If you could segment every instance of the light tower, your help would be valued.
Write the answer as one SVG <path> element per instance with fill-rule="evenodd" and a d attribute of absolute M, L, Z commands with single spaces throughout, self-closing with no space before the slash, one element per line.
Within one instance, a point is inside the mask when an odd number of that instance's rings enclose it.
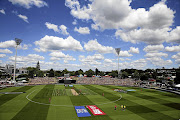
<path fill-rule="evenodd" d="M 118 78 L 120 78 L 119 69 L 119 58 L 120 48 L 115 48 L 116 52 L 118 55 Z"/>
<path fill-rule="evenodd" d="M 15 81 L 15 77 L 16 75 L 15 76 L 16 72 L 16 62 L 17 54 L 17 50 L 18 44 L 19 46 L 22 41 L 21 39 L 15 38 L 16 46 L 16 50 L 15 59 L 14 70 L 13 81 Z"/>

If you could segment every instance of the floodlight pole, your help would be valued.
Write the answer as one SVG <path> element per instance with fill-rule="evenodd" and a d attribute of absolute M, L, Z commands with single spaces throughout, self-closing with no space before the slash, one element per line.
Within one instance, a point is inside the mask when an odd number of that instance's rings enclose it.
<path fill-rule="evenodd" d="M 15 81 L 16 68 L 16 64 L 17 52 L 17 46 L 19 45 L 16 45 L 16 50 L 15 59 L 14 70 L 13 81 Z"/>
<path fill-rule="evenodd" d="M 119 58 L 120 48 L 115 48 L 116 52 L 118 55 L 118 78 L 120 78 L 119 71 Z"/>
<path fill-rule="evenodd" d="M 118 56 L 118 78 L 120 78 L 119 69 L 119 53 Z"/>
<path fill-rule="evenodd" d="M 22 41 L 21 39 L 15 38 L 16 46 L 16 50 L 15 59 L 14 70 L 13 81 L 15 81 L 16 71 L 16 62 L 17 54 L 17 50 L 18 44 L 19 46 Z"/>

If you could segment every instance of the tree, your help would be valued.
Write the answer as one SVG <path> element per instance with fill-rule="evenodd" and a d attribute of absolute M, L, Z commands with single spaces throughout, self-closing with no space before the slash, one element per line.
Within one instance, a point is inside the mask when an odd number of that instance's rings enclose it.
<path fill-rule="evenodd" d="M 139 79 L 139 73 L 136 69 L 133 76 L 133 77 L 137 79 Z"/>
<path fill-rule="evenodd" d="M 52 69 L 50 69 L 49 73 L 49 77 L 54 77 L 54 70 Z"/>
<path fill-rule="evenodd" d="M 104 76 L 104 72 L 100 71 L 99 75 L 100 73 L 100 76 Z"/>
<path fill-rule="evenodd" d="M 81 70 L 78 70 L 78 74 L 81 75 L 79 74 L 84 74 L 83 70 L 79 69 Z"/>
<path fill-rule="evenodd" d="M 124 71 L 121 73 L 121 77 L 123 78 L 127 78 L 128 77 L 128 73 Z"/>
<path fill-rule="evenodd" d="M 29 67 L 26 69 L 30 72 L 28 72 L 28 77 L 33 78 L 34 76 L 34 74 L 36 74 L 37 69 L 33 67 Z"/>
<path fill-rule="evenodd" d="M 44 72 L 40 70 L 37 70 L 36 72 L 36 76 L 39 77 L 43 77 L 44 76 Z"/>
<path fill-rule="evenodd" d="M 140 75 L 140 80 L 148 80 L 148 75 L 145 73 L 146 74 L 142 73 Z"/>
<path fill-rule="evenodd" d="M 180 69 L 179 69 L 177 70 L 176 71 L 176 77 L 174 81 L 175 84 L 180 84 Z"/>
<path fill-rule="evenodd" d="M 63 75 L 69 73 L 69 71 L 65 68 L 62 72 Z"/>
<path fill-rule="evenodd" d="M 62 72 L 60 71 L 56 71 L 54 72 L 55 76 L 60 77 Z"/>
<path fill-rule="evenodd" d="M 95 72 L 96 76 L 99 75 L 100 72 L 96 67 Z"/>
<path fill-rule="evenodd" d="M 87 75 L 87 77 L 91 77 L 95 74 L 93 70 L 90 69 L 84 73 Z"/>
<path fill-rule="evenodd" d="M 117 70 L 113 71 L 112 69 L 112 73 L 111 71 L 110 76 L 112 76 L 114 78 L 118 76 L 118 71 Z"/>

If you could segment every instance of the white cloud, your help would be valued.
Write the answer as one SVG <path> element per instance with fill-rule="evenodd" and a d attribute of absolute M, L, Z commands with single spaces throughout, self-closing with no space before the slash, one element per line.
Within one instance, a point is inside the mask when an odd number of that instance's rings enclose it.
<path fill-rule="evenodd" d="M 118 58 L 122 61 L 130 61 L 132 59 L 126 58 Z"/>
<path fill-rule="evenodd" d="M 99 30 L 99 26 L 96 24 L 91 24 L 91 28 L 95 30 Z"/>
<path fill-rule="evenodd" d="M 14 53 L 8 49 L 0 49 L 0 53 Z"/>
<path fill-rule="evenodd" d="M 94 51 L 94 50 L 99 52 L 100 53 L 113 53 L 114 49 L 113 48 L 108 46 L 104 46 L 98 43 L 96 39 L 95 40 L 91 40 L 87 42 L 89 43 L 85 43 L 84 48 L 88 51 Z"/>
<path fill-rule="evenodd" d="M 172 25 L 175 12 L 166 6 L 165 1 L 161 1 L 156 4 L 155 4 L 148 9 L 150 10 L 146 10 L 145 8 L 132 9 L 130 5 L 132 1 L 133 0 L 119 0 L 103 1 L 103 5 L 101 0 L 92 0 L 92 4 L 88 4 L 88 5 L 81 8 L 79 2 L 76 0 L 66 0 L 65 5 L 71 9 L 71 14 L 75 17 L 79 19 L 92 19 L 96 25 L 100 27 L 102 30 L 107 29 L 116 29 L 120 28 L 127 29 L 134 29 L 138 27 L 150 29 L 158 29 L 167 28 Z"/>
<path fill-rule="evenodd" d="M 98 65 L 99 65 L 102 63 L 98 61 L 105 59 L 104 58 L 104 56 L 100 54 L 95 54 L 92 56 L 88 56 L 86 57 L 82 55 L 79 56 L 79 61 L 80 61 L 84 64 Z"/>
<path fill-rule="evenodd" d="M 53 32 L 57 32 L 60 33 L 61 31 L 61 34 L 65 35 L 69 35 L 69 33 L 67 31 L 67 27 L 64 25 L 60 25 L 58 29 L 58 25 L 53 24 L 48 22 L 45 23 L 45 24 L 48 29 L 51 29 L 55 31 Z"/>
<path fill-rule="evenodd" d="M 144 69 L 146 67 L 147 63 L 148 62 L 144 59 L 138 59 L 140 60 L 136 60 L 131 62 L 125 62 L 118 64 L 120 65 L 120 69 L 134 68 L 137 69 Z"/>
<path fill-rule="evenodd" d="M 16 44 L 14 40 L 10 40 L 8 41 L 0 42 L 0 48 L 9 48 L 14 47 L 15 49 Z M 31 46 L 32 45 L 21 44 L 19 46 L 18 44 L 18 49 L 23 49 L 24 50 L 29 49 L 27 48 Z"/>
<path fill-rule="evenodd" d="M 168 54 L 166 53 L 158 52 L 160 53 L 154 52 L 156 53 L 148 53 L 144 56 L 149 58 L 156 57 L 156 58 L 159 57 L 168 57 Z"/>
<path fill-rule="evenodd" d="M 46 36 L 42 38 L 38 41 L 35 41 L 35 45 L 40 47 L 35 49 L 35 50 L 39 52 L 41 51 L 46 52 L 46 51 L 59 50 L 67 50 L 82 51 L 83 49 L 83 48 L 80 43 L 80 42 L 75 39 L 71 36 L 70 36 L 65 39 L 59 37 L 51 36 L 46 35 Z"/>
<path fill-rule="evenodd" d="M 2 58 L 6 56 L 6 54 L 0 54 L 0 58 Z"/>
<path fill-rule="evenodd" d="M 90 31 L 88 27 L 79 27 L 79 30 L 76 26 L 74 29 L 74 31 L 80 32 L 78 33 L 83 34 L 90 34 Z"/>
<path fill-rule="evenodd" d="M 73 20 L 72 24 L 75 25 L 77 24 L 77 20 L 75 18 L 74 21 Z"/>
<path fill-rule="evenodd" d="M 180 26 L 177 26 L 176 28 L 171 31 L 169 36 L 167 40 L 167 42 L 173 42 L 180 43 Z"/>
<path fill-rule="evenodd" d="M 173 63 L 171 60 L 164 60 L 161 58 L 157 56 L 158 57 L 147 58 L 145 58 L 151 62 L 151 63 L 157 67 L 162 67 L 170 65 Z"/>
<path fill-rule="evenodd" d="M 131 53 L 130 55 L 128 51 L 120 51 L 120 52 L 119 56 L 122 57 L 129 57 L 133 56 Z"/>
<path fill-rule="evenodd" d="M 33 5 L 39 8 L 44 6 L 48 6 L 48 4 L 42 0 L 9 0 L 9 3 L 10 1 L 13 5 L 17 5 L 16 4 L 26 8 L 28 9 L 32 7 Z"/>
<path fill-rule="evenodd" d="M 175 59 L 175 62 L 178 64 L 180 64 L 180 53 L 176 53 L 178 54 L 172 56 L 173 59 Z"/>
<path fill-rule="evenodd" d="M 170 46 L 165 47 L 165 50 L 169 52 L 180 52 L 180 45 L 178 46 L 174 46 L 168 47 Z"/>
<path fill-rule="evenodd" d="M 144 48 L 143 51 L 148 52 L 156 52 L 164 50 L 164 46 L 162 44 L 160 45 L 149 45 Z"/>
<path fill-rule="evenodd" d="M 110 59 L 105 59 L 104 62 L 107 63 L 112 63 L 112 60 Z"/>
<path fill-rule="evenodd" d="M 69 35 L 69 33 L 67 31 L 67 27 L 64 25 L 62 25 L 58 28 L 60 28 L 62 34 L 65 35 Z"/>
<path fill-rule="evenodd" d="M 70 8 L 72 16 L 73 16 L 79 19 L 92 19 L 94 23 L 91 26 L 92 29 L 99 30 L 112 29 L 116 29 L 116 37 L 120 37 L 123 41 L 135 43 L 143 42 L 154 45 L 161 44 L 166 41 L 169 42 L 173 41 L 174 42 L 179 42 L 180 36 L 180 28 L 177 27 L 176 29 L 172 30 L 171 29 L 172 24 L 173 26 L 175 12 L 166 5 L 166 1 L 163 0 L 157 3 L 152 6 L 147 10 L 144 8 L 133 9 L 130 5 L 132 1 L 133 0 L 111 0 L 103 1 L 103 5 L 101 0 L 95 0 L 91 1 L 92 3 L 82 7 L 84 9 L 81 9 L 80 4 L 77 0 L 66 0 L 66 6 Z M 80 14 L 79 10 L 80 11 L 84 13 L 85 14 Z M 77 14 L 72 14 L 72 13 L 76 13 Z M 171 31 L 170 33 L 168 32 Z"/>
<path fill-rule="evenodd" d="M 45 23 L 45 24 L 48 29 L 51 29 L 55 31 L 55 32 L 59 32 L 58 25 L 52 24 L 48 22 Z"/>
<path fill-rule="evenodd" d="M 117 30 L 115 34 L 115 35 L 118 39 L 119 36 L 123 41 L 128 42 L 136 43 L 141 42 L 146 42 L 144 43 L 155 45 L 163 43 L 167 38 L 169 34 L 167 31 L 170 29 L 168 29 L 164 28 L 166 29 L 158 29 L 154 30 L 150 29 L 138 29 L 132 30 L 128 32 L 126 32 L 122 30 Z"/>
<path fill-rule="evenodd" d="M 78 0 L 72 0 L 74 1 L 70 0 L 66 0 L 65 3 L 65 5 L 71 9 L 71 12 L 70 12 L 72 16 L 73 16 L 79 19 L 83 19 L 87 20 L 90 19 L 90 14 L 92 10 L 91 11 L 91 7 L 88 3 L 88 6 L 85 6 L 81 7 Z"/>
<path fill-rule="evenodd" d="M 131 47 L 130 48 L 129 52 L 132 53 L 137 53 L 135 54 L 139 53 L 139 48 Z"/>
<path fill-rule="evenodd" d="M 69 62 L 67 61 L 74 61 L 77 59 L 73 58 L 74 57 L 67 54 L 66 56 L 64 53 L 63 53 L 59 51 L 54 51 L 49 54 L 49 55 L 53 57 L 49 58 L 54 61 L 59 60 L 62 58 L 63 60 L 64 58 L 64 62 L 67 63 Z"/>
<path fill-rule="evenodd" d="M 3 8 L 2 10 L 1 8 L 0 13 L 5 14 L 6 14 Z"/>
<path fill-rule="evenodd" d="M 24 62 L 31 63 L 36 63 L 40 60 L 44 60 L 45 58 L 42 56 L 35 54 L 28 54 L 28 56 L 17 56 L 17 62 L 22 62 L 26 63 Z M 14 58 L 16 57 L 12 56 L 8 58 L 13 61 L 16 59 Z"/>
<path fill-rule="evenodd" d="M 16 15 L 24 21 L 28 23 L 30 23 L 28 21 L 28 17 L 24 15 L 18 14 L 20 15 Z"/>

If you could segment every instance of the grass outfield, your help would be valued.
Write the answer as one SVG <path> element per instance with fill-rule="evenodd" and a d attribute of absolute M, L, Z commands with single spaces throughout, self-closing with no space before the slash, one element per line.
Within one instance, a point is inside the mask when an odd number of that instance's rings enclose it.
<path fill-rule="evenodd" d="M 180 96 L 171 93 L 148 89 L 144 89 L 132 87 L 109 86 L 99 85 L 75 85 L 73 86 L 76 91 L 79 95 L 75 97 L 71 92 L 71 87 L 66 87 L 63 85 L 40 85 L 38 86 L 27 86 L 7 88 L 0 91 L 1 92 L 26 92 L 21 94 L 0 94 L 0 120 L 36 120 L 34 119 L 43 120 L 47 119 L 50 120 L 76 120 L 80 119 L 81 120 L 85 119 L 90 120 L 94 119 L 101 120 L 176 120 L 180 119 Z M 75 110 L 73 106 L 81 106 L 83 105 L 95 105 L 101 109 L 107 115 L 102 115 L 96 116 L 92 115 L 90 111 L 91 117 L 84 117 L 78 118 Z M 122 93 L 113 91 L 112 89 L 121 89 L 125 90 L 132 89 L 137 91 L 129 91 L 126 93 Z M 120 105 L 126 105 L 126 110 L 124 111 L 121 110 Z M 117 106 L 117 110 L 113 110 L 115 105 Z M 49 104 L 49 98 L 51 98 L 51 102 Z M 122 94 L 122 98 L 120 99 L 121 96 L 118 94 Z M 104 92 L 104 96 L 102 95 Z M 119 99 L 119 101 L 115 101 Z"/>

